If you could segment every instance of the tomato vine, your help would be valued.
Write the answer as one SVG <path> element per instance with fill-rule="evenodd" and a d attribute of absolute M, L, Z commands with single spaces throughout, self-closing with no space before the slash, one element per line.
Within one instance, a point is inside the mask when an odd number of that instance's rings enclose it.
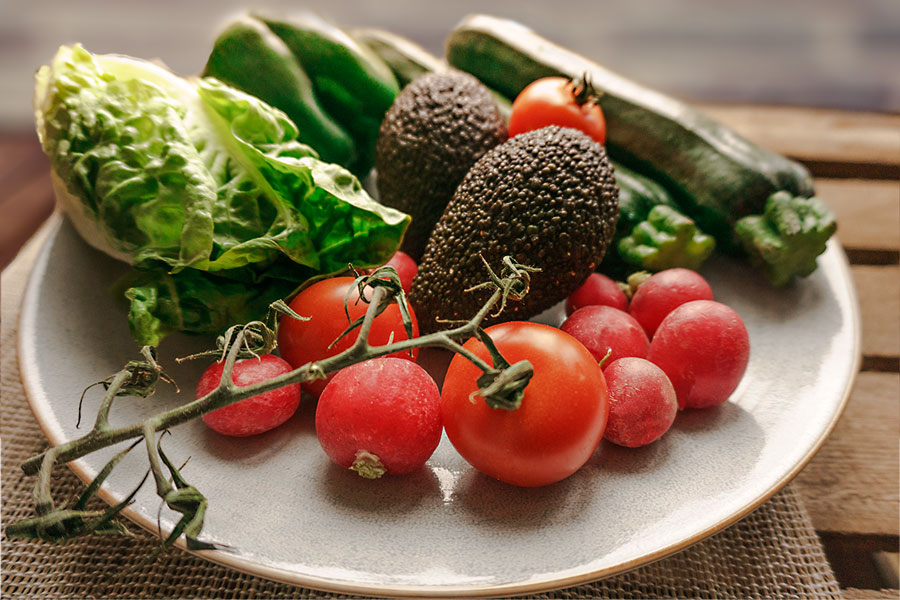
<path fill-rule="evenodd" d="M 310 381 L 362 361 L 426 346 L 443 348 L 466 358 L 484 373 L 478 380 L 479 395 L 495 406 L 518 407 L 533 370 L 528 360 L 510 364 L 492 347 L 487 362 L 462 345 L 473 336 L 484 337 L 481 322 L 494 309 L 500 312 L 509 300 L 521 299 L 528 291 L 531 273 L 537 270 L 505 257 L 499 275 L 486 264 L 489 280 L 480 286 L 493 289 L 492 295 L 469 321 L 449 325 L 447 330 L 377 346 L 368 344 L 373 319 L 395 301 L 406 313 L 406 298 L 395 268 L 383 267 L 356 279 L 360 298 L 369 304 L 364 316 L 352 322 L 348 330 L 359 328 L 358 338 L 349 348 L 331 357 L 308 363 L 280 376 L 240 388 L 231 381 L 236 360 L 271 352 L 277 343 L 277 313 L 303 319 L 280 301 L 273 304 L 269 319 L 231 327 L 217 342 L 218 348 L 186 358 L 215 355 L 225 360 L 221 383 L 209 393 L 187 404 L 154 415 L 143 421 L 114 429 L 107 418 L 116 399 L 125 396 L 150 397 L 160 380 L 173 383 L 159 364 L 155 347 L 143 346 L 140 360 L 130 361 L 117 373 L 99 383 L 107 389 L 90 433 L 52 448 L 25 461 L 21 467 L 27 475 L 37 475 L 34 492 L 36 516 L 8 524 L 7 536 L 59 541 L 95 533 L 123 533 L 126 529 L 115 518 L 132 500 L 145 480 L 152 474 L 158 496 L 171 509 L 182 515 L 170 535 L 163 542 L 162 551 L 183 535 L 188 549 L 209 549 L 215 546 L 199 540 L 208 500 L 180 474 L 180 469 L 164 454 L 159 434 L 215 410 L 286 385 Z M 51 471 L 55 464 L 70 461 L 127 440 L 135 441 L 111 459 L 73 502 L 57 505 L 51 494 Z M 104 510 L 88 510 L 88 504 L 118 463 L 143 440 L 150 466 L 142 482 L 121 502 Z"/>

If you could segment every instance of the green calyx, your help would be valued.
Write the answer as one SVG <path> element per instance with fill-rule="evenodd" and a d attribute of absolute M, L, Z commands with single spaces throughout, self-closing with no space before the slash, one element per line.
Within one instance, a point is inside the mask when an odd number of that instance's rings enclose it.
<path fill-rule="evenodd" d="M 618 246 L 620 256 L 629 263 L 651 271 L 658 271 L 670 268 L 680 267 L 697 270 L 712 253 L 715 247 L 715 240 L 698 229 L 695 222 L 671 207 L 664 205 L 656 205 L 650 211 L 646 220 L 639 222 L 632 230 L 631 234 L 620 240 Z"/>
<path fill-rule="evenodd" d="M 510 365 L 506 365 L 500 370 L 483 374 L 478 379 L 479 390 L 476 394 L 483 397 L 487 405 L 492 409 L 515 410 L 521 406 L 524 396 L 525 388 L 533 375 L 533 367 L 529 361 L 524 360 Z M 483 336 L 482 340 L 488 336 Z"/>
<path fill-rule="evenodd" d="M 587 104 L 598 104 L 602 94 L 595 89 L 591 83 L 589 74 L 585 72 L 579 78 L 570 79 L 574 98 L 576 103 L 580 106 Z"/>
<path fill-rule="evenodd" d="M 794 277 L 806 277 L 816 269 L 816 257 L 825 251 L 827 240 L 836 232 L 837 224 L 834 215 L 820 198 L 814 197 L 806 198 L 794 196 L 787 192 L 781 191 L 773 194 L 768 198 L 762 215 L 750 215 L 737 221 L 735 231 L 752 264 L 764 273 L 775 286 L 787 285 Z"/>

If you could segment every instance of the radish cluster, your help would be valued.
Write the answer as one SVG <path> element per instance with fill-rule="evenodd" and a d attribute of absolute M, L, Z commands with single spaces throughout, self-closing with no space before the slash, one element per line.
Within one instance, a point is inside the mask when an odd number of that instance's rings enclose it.
<path fill-rule="evenodd" d="M 622 303 L 623 292 L 606 276 L 594 272 L 568 303 L 566 308 L 575 307 L 561 327 L 584 344 L 603 365 L 609 391 L 610 410 L 605 439 L 625 447 L 639 447 L 659 439 L 672 425 L 679 409 L 704 408 L 724 403 L 740 383 L 749 359 L 749 337 L 744 323 L 733 309 L 713 299 L 712 289 L 702 276 L 688 269 L 674 268 L 654 274 L 641 283 L 626 304 Z"/>

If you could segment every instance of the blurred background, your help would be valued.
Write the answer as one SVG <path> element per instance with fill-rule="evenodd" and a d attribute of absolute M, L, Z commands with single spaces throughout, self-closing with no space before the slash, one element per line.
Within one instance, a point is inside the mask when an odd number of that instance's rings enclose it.
<path fill-rule="evenodd" d="M 482 12 L 519 20 L 551 40 L 579 52 L 640 83 L 692 102 L 704 103 L 704 110 L 734 109 L 747 115 L 744 134 L 751 138 L 758 128 L 778 137 L 778 148 L 802 149 L 816 144 L 816 124 L 784 118 L 776 125 L 755 123 L 760 111 L 743 107 L 761 105 L 866 111 L 861 118 L 872 124 L 863 135 L 874 144 L 878 176 L 896 180 L 893 158 L 900 150 L 900 132 L 880 120 L 884 113 L 900 114 L 900 0 L 756 0 L 739 2 L 716 0 L 560 0 L 539 2 L 526 0 L 387 0 L 364 2 L 360 0 L 116 0 L 0 0 L 0 267 L 5 266 L 52 211 L 54 204 L 47 161 L 34 134 L 31 104 L 34 71 L 51 60 L 59 45 L 80 42 L 93 53 L 120 53 L 147 59 L 160 59 L 178 74 L 191 75 L 201 72 L 218 31 L 235 15 L 251 9 L 280 13 L 307 8 L 342 26 L 381 27 L 412 39 L 439 56 L 448 33 L 466 14 Z M 833 150 L 849 161 L 846 143 Z M 777 108 L 781 111 L 801 111 L 797 108 Z"/>
<path fill-rule="evenodd" d="M 45 0 L 26 2 L 0 1 L 0 130 L 30 129 L 32 76 L 35 69 L 49 60 L 60 44 L 80 42 L 91 52 L 128 54 L 144 58 L 160 58 L 180 75 L 200 72 L 217 31 L 230 15 L 250 7 L 286 11 L 307 6 L 343 26 L 380 26 L 411 38 L 439 55 L 447 32 L 467 13 L 482 12 L 518 19 L 550 39 L 574 49 L 635 80 L 687 99 L 708 102 L 794 105 L 896 112 L 900 109 L 900 8 L 898 0 L 755 0 L 751 2 L 725 2 L 713 0 L 651 1 L 558 0 L 553 2 L 459 0 L 444 2 L 413 0 L 350 1 L 346 0 L 232 0 L 220 1 L 156 0 L 143 2 L 87 0 Z"/>

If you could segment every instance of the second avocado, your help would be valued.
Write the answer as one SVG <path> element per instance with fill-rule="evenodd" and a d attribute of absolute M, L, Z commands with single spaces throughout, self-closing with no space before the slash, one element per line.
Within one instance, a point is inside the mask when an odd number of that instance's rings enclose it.
<path fill-rule="evenodd" d="M 485 323 L 533 317 L 570 295 L 599 264 L 614 234 L 618 215 L 618 189 L 604 148 L 579 131 L 553 126 L 518 135 L 485 154 L 468 172 L 431 234 L 409 297 L 416 310 L 421 333 L 439 330 L 443 320 L 466 320 L 473 316 L 492 292 L 484 289 L 465 293 L 469 289 L 490 279 L 482 258 L 498 273 L 504 256 L 510 256 L 520 264 L 541 269 L 531 277 L 530 291 L 521 302 L 510 302 L 498 318 L 488 318 Z"/>

